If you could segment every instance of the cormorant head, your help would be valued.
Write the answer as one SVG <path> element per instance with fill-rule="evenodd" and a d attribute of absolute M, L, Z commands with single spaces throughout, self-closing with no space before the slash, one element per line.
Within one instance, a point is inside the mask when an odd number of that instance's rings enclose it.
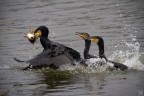
<path fill-rule="evenodd" d="M 91 36 L 87 33 L 83 32 L 76 32 L 76 36 L 77 35 L 84 39 L 85 40 L 87 40 L 88 36 L 89 37 Z"/>
<path fill-rule="evenodd" d="M 41 26 L 37 28 L 34 32 L 30 33 L 29 32 L 26 36 L 31 43 L 35 43 L 35 41 L 39 38 L 37 37 L 47 38 L 49 33 L 49 32 L 48 28 L 44 26 Z"/>

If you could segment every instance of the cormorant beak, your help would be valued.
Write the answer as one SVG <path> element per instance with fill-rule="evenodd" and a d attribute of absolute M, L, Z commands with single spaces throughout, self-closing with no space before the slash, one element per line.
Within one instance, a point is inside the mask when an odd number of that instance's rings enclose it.
<path fill-rule="evenodd" d="M 87 34 L 89 33 L 79 32 L 74 33 L 84 39 L 87 39 L 88 38 Z"/>
<path fill-rule="evenodd" d="M 30 43 L 34 44 L 38 38 L 39 37 L 41 36 L 41 31 L 39 29 L 38 31 L 31 33 L 26 34 L 24 37 L 28 39 L 30 42 Z"/>
<path fill-rule="evenodd" d="M 93 36 L 94 37 L 88 37 L 87 39 L 92 41 L 93 42 L 98 44 L 99 40 L 99 39 Z"/>
<path fill-rule="evenodd" d="M 80 32 L 76 32 L 75 35 L 81 36 L 81 33 Z"/>

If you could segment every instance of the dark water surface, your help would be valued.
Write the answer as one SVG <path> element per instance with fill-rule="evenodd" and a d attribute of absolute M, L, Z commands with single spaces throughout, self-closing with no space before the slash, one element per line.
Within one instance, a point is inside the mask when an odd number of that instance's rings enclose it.
<path fill-rule="evenodd" d="M 0 9 L 0 95 L 5 96 L 144 96 L 144 69 L 143 65 L 144 63 L 144 20 L 144 0 L 1 0 L 0 3 L 1 4 Z M 125 64 L 134 70 L 123 72 L 119 71 L 109 72 L 99 72 L 91 71 L 90 72 L 91 68 L 86 69 L 83 73 L 83 69 L 77 69 L 64 71 L 42 70 L 35 70 L 23 71 L 19 69 L 27 65 L 23 63 L 14 62 L 13 57 L 23 58 L 21 59 L 27 60 L 33 57 L 42 51 L 43 49 L 38 40 L 34 47 L 23 37 L 25 34 L 36 28 L 41 25 L 44 25 L 48 27 L 50 31 L 49 38 L 52 40 L 73 48 L 82 54 L 83 53 L 84 41 L 74 34 L 77 32 L 87 32 L 91 35 L 98 35 L 103 37 L 105 42 L 105 53 L 108 58 L 112 60 L 119 61 Z M 90 52 L 92 54 L 97 54 L 98 47 L 93 43 Z"/>

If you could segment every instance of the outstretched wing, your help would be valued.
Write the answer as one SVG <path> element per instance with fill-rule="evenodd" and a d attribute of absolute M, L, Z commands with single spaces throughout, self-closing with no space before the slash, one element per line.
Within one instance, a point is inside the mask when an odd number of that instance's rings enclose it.
<path fill-rule="evenodd" d="M 69 47 L 66 47 L 66 51 L 68 52 L 68 57 L 72 59 L 72 60 L 76 60 L 77 61 L 81 60 L 81 58 L 80 53 L 73 49 Z"/>
<path fill-rule="evenodd" d="M 61 55 L 65 54 L 69 59 L 73 61 L 77 61 L 81 59 L 80 53 L 75 50 L 71 48 L 58 43 L 51 41 L 51 47 L 50 51 L 51 49 L 54 53 L 56 57 L 56 55 Z"/>
<path fill-rule="evenodd" d="M 80 54 L 75 50 L 71 48 L 65 46 L 61 44 L 51 41 L 50 44 L 50 48 L 46 50 L 45 50 L 34 58 L 26 62 L 31 66 L 31 65 L 35 67 L 36 66 L 49 66 L 54 65 L 58 67 L 64 64 L 72 64 L 76 61 L 80 60 Z"/>
<path fill-rule="evenodd" d="M 51 66 L 52 64 L 56 66 L 57 67 L 58 67 L 64 64 L 68 64 L 72 63 L 72 60 L 70 60 L 66 53 L 65 53 L 58 55 L 52 54 L 54 53 L 50 50 L 45 50 L 47 51 L 44 51 L 38 55 L 34 58 L 26 62 L 30 64 L 29 65 L 34 67 L 39 66 Z"/>

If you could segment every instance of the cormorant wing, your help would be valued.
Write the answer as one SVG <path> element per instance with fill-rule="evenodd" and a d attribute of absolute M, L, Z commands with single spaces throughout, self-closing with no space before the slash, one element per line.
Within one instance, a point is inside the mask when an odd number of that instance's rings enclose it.
<path fill-rule="evenodd" d="M 32 59 L 26 62 L 29 63 L 30 66 L 35 67 L 49 66 L 50 67 L 51 65 L 55 65 L 54 66 L 58 67 L 64 64 L 69 64 L 73 63 L 71 59 L 68 57 L 67 53 L 65 53 L 58 55 L 52 54 L 54 53 L 50 50 L 45 50 L 47 51 L 44 51 Z"/>
<path fill-rule="evenodd" d="M 28 65 L 34 67 L 32 68 L 38 67 L 49 66 L 50 68 L 52 64 L 53 65 L 57 67 L 58 67 L 64 64 L 74 64 L 75 61 L 81 60 L 80 55 L 77 51 L 71 48 L 55 42 L 49 40 L 49 44 L 46 44 L 48 49 L 44 49 L 44 51 L 32 59 L 26 62 L 30 64 Z"/>
<path fill-rule="evenodd" d="M 52 46 L 51 50 L 56 53 L 53 54 L 57 55 L 61 55 L 65 54 L 67 57 L 73 61 L 73 60 L 77 61 L 81 59 L 80 53 L 75 50 L 71 48 L 58 43 L 51 41 L 51 46 Z"/>

